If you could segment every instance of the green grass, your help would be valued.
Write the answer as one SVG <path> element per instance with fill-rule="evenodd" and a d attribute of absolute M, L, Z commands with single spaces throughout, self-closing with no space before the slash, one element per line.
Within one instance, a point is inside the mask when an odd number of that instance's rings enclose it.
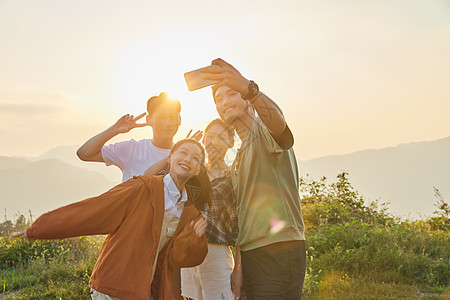
<path fill-rule="evenodd" d="M 373 279 L 369 277 L 360 276 L 354 277 L 342 272 L 330 272 L 324 274 L 319 284 L 313 292 L 309 289 L 305 289 L 302 299 L 378 299 L 449 299 L 450 293 L 450 289 L 446 293 L 427 293 L 421 292 L 417 286 L 395 282 L 385 282 L 378 279 Z"/>
<path fill-rule="evenodd" d="M 351 295 L 350 299 L 363 299 L 372 295 L 377 295 L 373 299 L 414 299 L 427 296 L 429 298 L 431 294 L 439 294 L 444 292 L 449 282 L 450 275 L 449 264 L 449 239 L 448 232 L 438 231 L 428 231 L 423 228 L 419 230 L 417 224 L 399 224 L 384 228 L 374 228 L 359 224 L 353 224 L 348 226 L 332 225 L 312 230 L 308 236 L 307 244 L 308 254 L 308 275 L 305 292 L 314 295 L 325 294 L 332 298 L 333 293 L 341 293 Z"/>
<path fill-rule="evenodd" d="M 101 243 L 104 238 L 98 237 L 81 237 L 83 238 L 70 239 L 59 241 L 28 241 L 22 238 L 14 240 L 7 238 L 2 238 L 2 243 L 10 246 L 9 249 L 20 249 L 19 260 L 14 262 L 12 267 L 3 268 L 0 272 L 0 281 L 2 288 L 2 294 L 8 299 L 89 299 L 89 289 L 88 284 L 90 275 L 95 264 Z M 27 242 L 31 249 L 40 248 L 48 249 L 38 255 L 39 251 L 34 250 L 35 252 L 28 251 L 29 257 L 23 255 L 23 249 Z"/>
<path fill-rule="evenodd" d="M 438 208 L 433 217 L 425 220 L 403 221 L 390 215 L 383 204 L 367 203 L 353 188 L 348 181 L 346 172 L 338 175 L 337 183 L 328 184 L 325 178 L 319 181 L 304 179 L 301 183 L 301 189 L 303 193 L 302 206 L 306 226 L 307 264 L 307 275 L 304 288 L 304 298 L 309 299 L 441 299 L 448 298 L 450 278 L 450 236 L 449 207 L 442 197 L 438 200 Z"/>
<path fill-rule="evenodd" d="M 328 184 L 325 179 L 318 181 L 302 180 L 301 189 L 303 195 L 302 206 L 306 226 L 307 246 L 307 273 L 304 286 L 303 299 L 450 299 L 450 234 L 449 207 L 441 195 L 437 210 L 431 218 L 413 221 L 401 220 L 388 214 L 383 204 L 373 203 L 367 204 L 352 187 L 344 173 L 339 175 L 336 183 Z M 4 297 L 8 299 L 89 299 L 88 281 L 104 237 L 85 237 L 55 241 L 33 241 L 22 238 L 16 239 L 0 237 L 0 300 Z M 25 227 L 30 223 L 20 216 L 14 225 L 10 220 L 0 224 L 0 233 L 4 236 Z"/>

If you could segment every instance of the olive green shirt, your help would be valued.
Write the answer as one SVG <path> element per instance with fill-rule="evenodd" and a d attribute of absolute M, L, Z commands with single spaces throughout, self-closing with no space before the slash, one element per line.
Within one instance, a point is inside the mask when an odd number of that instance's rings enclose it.
<path fill-rule="evenodd" d="M 239 235 L 236 244 L 244 251 L 250 250 L 268 245 L 273 243 L 296 240 L 304 240 L 304 226 L 300 203 L 298 167 L 294 152 L 291 146 L 288 150 L 282 149 L 259 118 L 255 118 L 231 168 L 233 186 L 237 195 L 238 209 Z M 289 128 L 286 128 L 285 133 L 291 134 Z"/>

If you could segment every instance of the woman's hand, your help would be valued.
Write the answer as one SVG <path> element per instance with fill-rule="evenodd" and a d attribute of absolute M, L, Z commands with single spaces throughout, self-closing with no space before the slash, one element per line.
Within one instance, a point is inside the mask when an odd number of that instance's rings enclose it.
<path fill-rule="evenodd" d="M 17 238 L 21 236 L 27 237 L 26 236 L 26 230 L 22 230 L 24 231 L 16 232 L 15 232 L 11 234 L 11 238 Z"/>
<path fill-rule="evenodd" d="M 191 227 L 193 227 L 193 229 L 196 235 L 199 237 L 204 234 L 207 226 L 207 221 L 203 218 L 201 218 L 194 223 L 194 221 L 191 221 Z"/>

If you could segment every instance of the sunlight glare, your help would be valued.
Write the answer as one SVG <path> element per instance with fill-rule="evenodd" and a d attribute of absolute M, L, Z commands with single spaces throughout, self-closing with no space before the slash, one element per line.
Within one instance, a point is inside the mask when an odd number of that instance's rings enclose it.
<path fill-rule="evenodd" d="M 145 111 L 147 99 L 162 92 L 167 92 L 171 98 L 180 100 L 182 107 L 181 113 L 182 123 L 175 139 L 183 138 L 190 129 L 203 129 L 210 120 L 218 117 L 213 101 L 210 88 L 189 92 L 184 79 L 184 73 L 208 65 L 218 52 L 211 43 L 198 39 L 194 42 L 191 35 L 188 40 L 185 36 L 172 36 L 162 36 L 158 38 L 136 40 L 123 48 L 112 73 L 116 75 L 111 93 L 112 101 L 119 115 L 127 113 L 137 115 Z M 190 51 L 183 51 L 188 47 Z M 173 47 L 176 43 L 179 47 Z"/>

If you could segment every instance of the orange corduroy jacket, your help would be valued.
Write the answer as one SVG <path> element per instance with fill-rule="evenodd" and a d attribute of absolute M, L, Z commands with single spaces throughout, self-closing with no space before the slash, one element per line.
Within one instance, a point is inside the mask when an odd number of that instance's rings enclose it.
<path fill-rule="evenodd" d="M 158 259 L 158 265 L 151 287 L 151 279 L 154 260 L 156 256 L 164 215 L 164 189 L 163 176 L 139 176 L 118 185 L 99 196 L 91 198 L 65 206 L 47 213 L 38 218 L 27 230 L 27 237 L 37 239 L 59 239 L 87 235 L 108 235 L 103 244 L 89 283 L 92 288 L 105 294 L 125 300 L 141 299 L 147 300 L 151 289 L 154 299 L 172 299 L 172 274 L 177 268 L 186 267 L 192 267 L 201 264 L 207 253 L 207 241 L 205 235 L 197 237 L 189 224 L 202 216 L 190 200 L 187 201 L 173 237 L 167 246 L 161 252 Z"/>

